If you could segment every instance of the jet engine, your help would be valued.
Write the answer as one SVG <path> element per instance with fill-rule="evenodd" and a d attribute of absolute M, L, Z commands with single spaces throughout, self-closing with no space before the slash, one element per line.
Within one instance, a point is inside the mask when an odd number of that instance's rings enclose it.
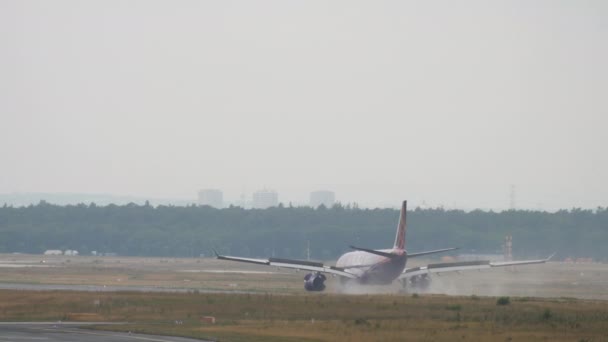
<path fill-rule="evenodd" d="M 409 279 L 409 286 L 414 290 L 420 291 L 424 291 L 428 289 L 430 285 L 431 281 L 431 277 L 426 274 L 422 274 L 422 275 L 413 276 L 413 277 Z"/>
<path fill-rule="evenodd" d="M 403 290 L 409 292 L 425 292 L 429 288 L 431 281 L 430 275 L 425 274 L 417 275 L 407 279 L 400 280 Z"/>
<path fill-rule="evenodd" d="M 326 288 L 324 283 L 326 279 L 325 275 L 319 272 L 313 272 L 315 273 L 310 273 L 305 276 L 304 279 L 304 288 L 308 291 L 322 291 Z"/>

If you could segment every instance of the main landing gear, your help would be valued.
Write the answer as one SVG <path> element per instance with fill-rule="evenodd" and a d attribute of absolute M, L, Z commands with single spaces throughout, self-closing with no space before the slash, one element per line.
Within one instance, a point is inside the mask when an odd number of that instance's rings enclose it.
<path fill-rule="evenodd" d="M 403 291 L 408 292 L 425 292 L 429 288 L 431 281 L 431 277 L 427 274 L 421 274 L 423 275 L 418 275 L 405 279 L 401 280 L 402 287 Z"/>

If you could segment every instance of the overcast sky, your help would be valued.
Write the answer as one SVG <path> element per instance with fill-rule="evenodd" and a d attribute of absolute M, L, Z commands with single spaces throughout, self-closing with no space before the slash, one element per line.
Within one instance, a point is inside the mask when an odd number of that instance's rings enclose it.
<path fill-rule="evenodd" d="M 306 202 L 310 190 L 333 189 L 338 200 L 372 206 L 398 206 L 401 200 L 453 207 L 508 208 L 510 185 L 516 184 L 516 206 L 528 208 L 587 207 L 608 206 L 608 1 L 208 1 L 0 1 L 0 193 L 25 192 L 78 192 L 195 199 L 198 188 L 222 188 L 228 201 L 265 187 L 277 190 L 281 201 Z"/>

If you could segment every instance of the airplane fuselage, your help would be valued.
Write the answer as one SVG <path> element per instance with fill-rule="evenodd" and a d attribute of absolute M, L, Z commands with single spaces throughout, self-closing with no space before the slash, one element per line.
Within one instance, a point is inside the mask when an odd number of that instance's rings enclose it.
<path fill-rule="evenodd" d="M 355 251 L 346 253 L 341 256 L 336 263 L 336 267 L 342 268 L 346 271 L 355 274 L 359 276 L 358 281 L 362 284 L 390 284 L 402 273 L 405 268 L 407 260 L 407 254 L 405 250 L 392 248 L 394 249 L 384 249 L 379 251 L 395 255 L 395 257 L 391 258 L 362 251 Z"/>

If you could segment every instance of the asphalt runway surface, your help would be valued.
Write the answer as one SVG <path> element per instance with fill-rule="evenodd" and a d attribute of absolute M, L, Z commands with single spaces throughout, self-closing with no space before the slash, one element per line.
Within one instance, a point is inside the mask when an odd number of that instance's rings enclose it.
<path fill-rule="evenodd" d="M 139 292 L 159 292 L 182 293 L 186 293 L 194 290 L 183 288 L 168 288 L 149 286 L 116 286 L 94 285 L 73 285 L 51 284 L 38 284 L 16 283 L 0 283 L 0 289 L 11 290 L 26 290 L 37 291 L 35 290 L 46 291 L 60 290 L 69 291 L 79 291 L 102 292 L 130 291 Z"/>
<path fill-rule="evenodd" d="M 239 294 L 256 293 L 252 291 L 226 290 L 214 290 L 190 288 L 181 288 L 146 286 L 123 286 L 113 285 L 109 286 L 101 285 L 72 285 L 50 284 L 38 284 L 16 283 L 0 283 L 0 290 L 16 290 L 39 291 L 74 291 L 97 292 L 136 292 L 169 293 L 191 293 L 195 292 L 202 293 L 220 293 Z"/>
<path fill-rule="evenodd" d="M 0 324 L 0 342 L 18 342 L 29 341 L 38 342 L 42 341 L 53 342 L 202 342 L 199 340 L 176 337 L 112 332 L 88 330 L 77 328 L 87 325 L 95 325 L 104 324 L 103 322 L 91 323 L 83 323 L 21 322 L 18 323 L 8 322 Z"/>

